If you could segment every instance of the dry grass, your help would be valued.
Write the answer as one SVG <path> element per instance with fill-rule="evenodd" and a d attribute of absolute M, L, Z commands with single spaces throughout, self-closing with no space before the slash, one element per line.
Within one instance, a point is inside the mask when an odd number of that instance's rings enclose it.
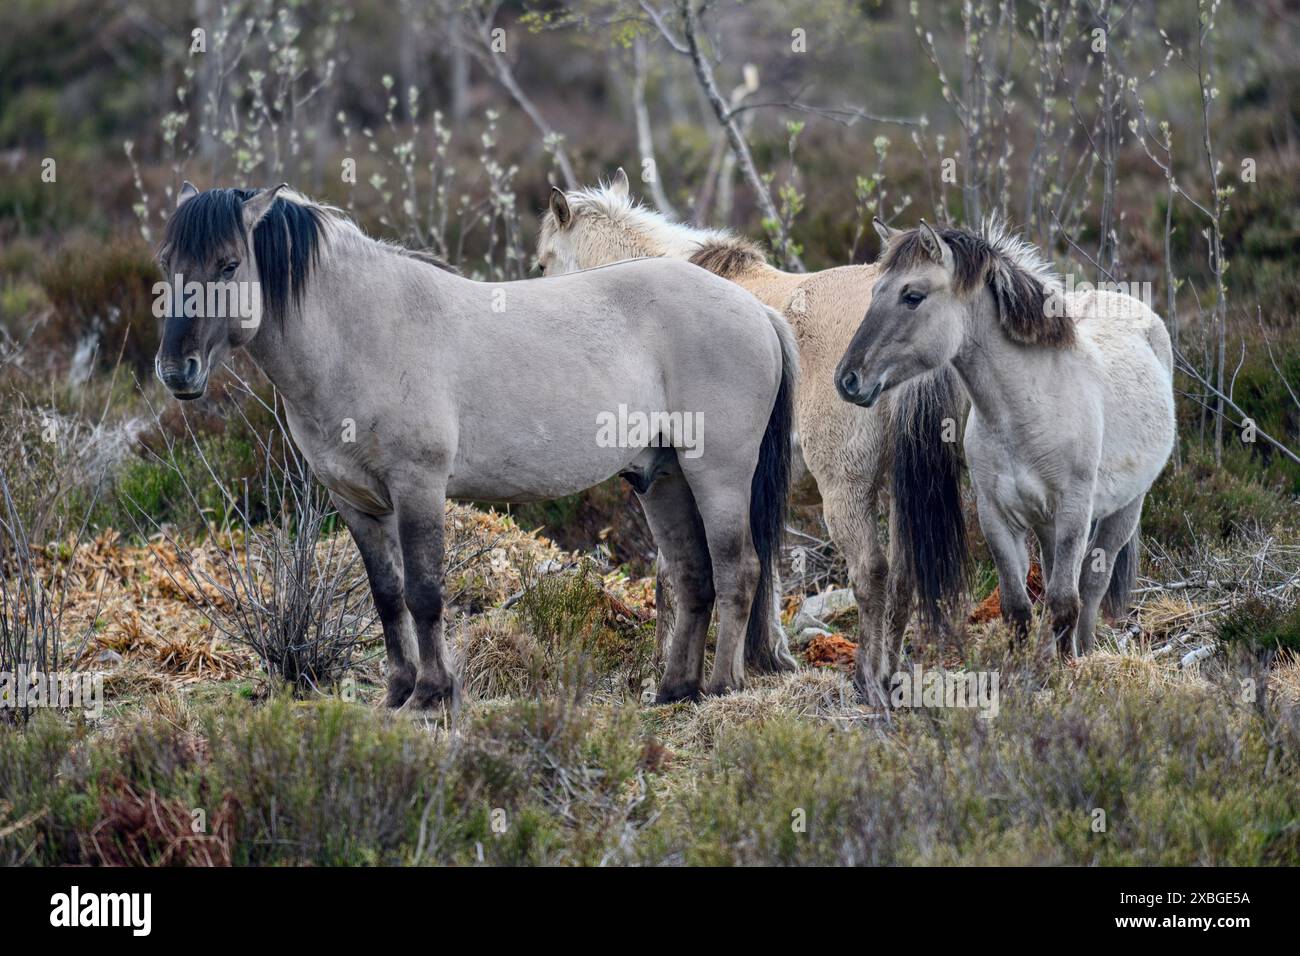
<path fill-rule="evenodd" d="M 676 706 L 685 719 L 663 738 L 682 752 L 699 754 L 708 753 L 722 736 L 739 728 L 756 727 L 777 718 L 791 718 L 837 726 L 880 718 L 880 713 L 859 703 L 850 679 L 839 671 L 818 668 L 753 681 L 745 690 L 722 697 L 705 698 L 697 704 L 680 704 Z"/>
<path fill-rule="evenodd" d="M 65 555 L 56 571 L 70 582 L 70 620 L 92 634 L 82 665 L 106 668 L 107 719 L 96 726 L 37 729 L 28 758 L 14 751 L 21 787 L 0 768 L 0 858 L 13 861 L 219 864 L 225 862 L 788 863 L 1165 862 L 1283 861 L 1298 857 L 1285 839 L 1288 804 L 1275 777 L 1296 762 L 1292 738 L 1300 693 L 1300 661 L 1289 652 L 1257 660 L 1213 641 L 1229 593 L 1159 587 L 1150 580 L 1130 620 L 1099 635 L 1098 650 L 1078 662 L 1034 661 L 996 621 L 969 625 L 959 641 L 912 648 L 915 663 L 1001 673 L 1002 712 L 993 720 L 943 709 L 887 712 L 859 704 L 850 679 L 854 644 L 840 633 L 810 648 L 808 667 L 794 674 L 755 679 L 739 694 L 664 707 L 649 706 L 653 582 L 605 572 L 498 514 L 449 507 L 449 575 L 459 593 L 447 624 L 465 688 L 463 708 L 436 721 L 401 721 L 381 709 L 382 645 L 372 634 L 369 656 L 353 669 L 358 702 L 292 702 L 247 691 L 256 666 L 250 655 L 224 646 L 167 572 L 176 552 L 102 536 Z M 184 839 L 182 806 L 224 813 L 217 841 Z M 1105 845 L 1088 842 L 1084 806 L 1108 806 L 1126 829 Z M 1236 687 L 1244 675 L 1268 681 L 1265 705 L 1243 706 Z M 42 754 L 66 745 L 69 772 L 41 780 Z M 804 807 L 823 827 L 791 840 L 790 807 Z M 507 812 L 512 828 L 504 838 L 491 828 L 493 808 Z M 1184 665 L 1185 654 L 1208 644 L 1216 653 Z M 267 827 L 297 835 L 283 845 L 267 839 Z M 91 813 L 72 790 L 97 794 Z"/>

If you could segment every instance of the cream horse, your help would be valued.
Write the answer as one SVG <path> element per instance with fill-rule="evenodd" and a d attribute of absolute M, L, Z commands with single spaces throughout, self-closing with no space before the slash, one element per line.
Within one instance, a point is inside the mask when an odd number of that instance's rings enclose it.
<path fill-rule="evenodd" d="M 1064 294 L 1060 283 L 1034 249 L 994 224 L 981 235 L 962 229 L 933 229 L 925 224 L 890 239 L 874 301 L 840 364 L 835 380 L 844 400 L 869 408 L 913 377 L 951 363 L 973 401 L 964 439 L 982 528 L 997 567 L 1004 618 L 1023 636 L 1030 625 L 1030 601 L 1025 588 L 1027 532 L 1034 531 L 1041 546 L 1055 650 L 1065 654 L 1087 653 L 1092 647 L 1098 610 L 1104 595 L 1111 613 L 1123 613 L 1136 569 L 1139 519 L 1145 495 L 1167 461 L 1175 439 L 1171 343 L 1161 319 L 1137 299 L 1106 290 Z"/>
<path fill-rule="evenodd" d="M 840 402 L 835 390 L 834 369 L 871 303 L 879 271 L 877 266 L 847 266 L 810 274 L 793 274 L 770 267 L 758 246 L 729 232 L 692 228 L 632 201 L 626 174 L 620 168 L 610 184 L 567 193 L 554 189 L 541 228 L 537 262 L 547 275 L 571 272 L 625 259 L 653 256 L 686 259 L 744 287 L 767 305 L 781 311 L 794 329 L 799 353 L 801 383 L 796 399 L 797 442 L 822 495 L 824 516 L 834 542 L 846 559 L 859 613 L 858 686 L 866 693 L 884 685 L 895 670 L 915 591 L 923 612 L 937 622 L 943 607 L 965 588 L 966 544 L 959 489 L 960 462 L 955 428 L 945 428 L 960 419 L 960 394 L 946 369 L 870 410 Z M 770 660 L 788 661 L 784 632 L 776 628 Z M 882 543 L 881 526 L 888 518 L 890 554 Z"/>

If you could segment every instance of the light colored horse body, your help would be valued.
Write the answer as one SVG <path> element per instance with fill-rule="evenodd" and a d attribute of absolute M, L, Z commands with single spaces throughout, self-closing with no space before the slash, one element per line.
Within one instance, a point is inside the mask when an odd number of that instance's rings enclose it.
<path fill-rule="evenodd" d="M 1040 543 L 1056 650 L 1074 654 L 1090 651 L 1102 598 L 1115 613 L 1122 613 L 1135 572 L 1139 520 L 1144 497 L 1169 458 L 1175 437 L 1171 344 L 1161 319 L 1135 297 L 1106 291 L 1067 294 L 1032 248 L 991 225 L 983 236 L 957 229 L 935 230 L 924 224 L 918 229 L 890 237 L 877 298 L 841 362 L 837 380 L 844 399 L 869 405 L 912 376 L 949 361 L 958 372 L 973 401 L 964 440 L 983 531 L 996 563 L 1004 617 L 1020 632 L 1027 632 L 1032 607 L 1024 585 L 1028 564 L 1026 537 L 1032 530 Z"/>
<path fill-rule="evenodd" d="M 944 417 L 959 417 L 959 399 L 948 378 L 906 391 L 869 410 L 840 401 L 833 382 L 836 365 L 869 307 L 879 272 L 877 265 L 844 266 L 810 274 L 790 274 L 769 266 L 759 247 L 726 231 L 700 229 L 669 221 L 659 213 L 631 201 L 626 175 L 620 169 L 611 184 L 568 193 L 554 190 L 539 238 L 538 261 L 548 276 L 633 257 L 654 256 L 687 259 L 746 288 L 766 304 L 782 311 L 794 330 L 800 361 L 800 387 L 795 402 L 798 444 L 821 493 L 825 520 L 836 546 L 845 557 L 859 612 L 858 686 L 873 695 L 894 673 L 916 586 L 925 611 L 933 612 L 936 598 L 952 594 L 965 569 L 965 539 L 960 510 L 959 465 L 955 440 L 945 444 L 940 437 Z M 787 658 L 784 631 L 774 629 L 772 658 Z M 880 532 L 889 518 L 889 554 Z M 913 559 L 913 545 L 924 549 L 920 562 Z"/>
<path fill-rule="evenodd" d="M 707 692 L 720 693 L 743 685 L 742 651 L 759 580 L 773 559 L 789 473 L 779 440 L 788 424 L 795 360 L 786 323 L 734 286 L 684 264 L 657 261 L 615 266 L 563 277 L 499 284 L 476 283 L 366 236 L 340 215 L 295 196 L 215 190 L 200 194 L 184 190 L 161 254 L 165 269 L 208 282 L 224 269 L 273 287 L 280 272 L 293 272 L 292 289 L 253 331 L 219 319 L 168 318 L 158 362 L 160 378 L 180 397 L 201 395 L 209 369 L 233 346 L 244 345 L 283 396 L 293 437 L 330 493 L 361 550 L 384 631 L 389 661 L 389 705 L 425 709 L 454 695 L 456 684 L 442 629 L 442 526 L 445 498 L 519 502 L 571 495 L 619 473 L 632 482 L 687 601 L 687 617 L 660 687 L 664 700 L 693 696 L 701 689 L 705 631 L 715 598 L 720 618 L 718 649 Z M 598 424 L 621 408 L 695 418 L 703 428 L 698 449 L 679 454 L 678 437 L 657 433 L 650 444 L 600 441 Z M 759 599 L 755 627 L 766 636 L 765 601 Z M 685 298 L 661 296 L 665 286 L 689 290 Z M 713 328 L 707 335 L 698 324 L 702 311 Z"/>

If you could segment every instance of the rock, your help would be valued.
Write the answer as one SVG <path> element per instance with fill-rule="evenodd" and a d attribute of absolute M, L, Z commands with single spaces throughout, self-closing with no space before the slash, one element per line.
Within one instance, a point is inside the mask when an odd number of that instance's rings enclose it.
<path fill-rule="evenodd" d="M 806 627 L 797 633 L 792 641 L 793 645 L 797 648 L 802 648 L 815 638 L 820 637 L 830 637 L 832 632 L 820 627 Z"/>
<path fill-rule="evenodd" d="M 830 629 L 825 622 L 825 618 L 846 610 L 855 609 L 856 601 L 852 589 L 844 588 L 829 590 L 806 598 L 793 620 L 791 630 L 797 635 L 809 628 L 817 628 L 829 633 Z"/>
<path fill-rule="evenodd" d="M 122 663 L 123 659 L 121 655 L 115 651 L 110 649 L 105 649 L 100 651 L 96 658 L 96 663 L 100 664 L 115 665 Z"/>

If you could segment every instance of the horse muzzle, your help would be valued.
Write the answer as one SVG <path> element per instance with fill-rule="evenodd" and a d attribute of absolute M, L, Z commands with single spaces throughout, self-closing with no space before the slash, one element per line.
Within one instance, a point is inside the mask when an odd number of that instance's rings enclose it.
<path fill-rule="evenodd" d="M 869 408 L 873 406 L 880 396 L 884 387 L 884 381 L 883 377 L 877 380 L 869 389 L 865 387 L 861 377 L 854 371 L 848 371 L 838 378 L 836 384 L 838 393 L 844 401 L 863 407 Z"/>
<path fill-rule="evenodd" d="M 200 355 L 193 353 L 180 361 L 156 359 L 155 370 L 158 377 L 173 396 L 181 400 L 192 400 L 200 398 L 205 392 L 208 376 L 208 370 Z"/>

